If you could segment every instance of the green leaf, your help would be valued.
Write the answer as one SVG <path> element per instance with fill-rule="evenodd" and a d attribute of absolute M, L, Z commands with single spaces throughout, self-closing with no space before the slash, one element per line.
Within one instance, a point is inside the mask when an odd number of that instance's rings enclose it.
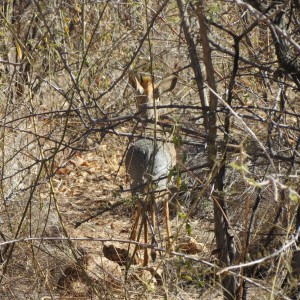
<path fill-rule="evenodd" d="M 184 275 L 183 274 L 182 279 L 184 279 L 188 281 L 193 281 L 192 277 L 188 275 Z"/>
<path fill-rule="evenodd" d="M 179 217 L 183 219 L 187 218 L 186 217 L 186 214 L 181 212 L 178 213 L 178 217 Z"/>
<path fill-rule="evenodd" d="M 299 201 L 299 198 L 297 194 L 295 192 L 291 191 L 290 190 L 289 196 L 290 200 L 296 203 L 300 202 Z"/>
<path fill-rule="evenodd" d="M 186 230 L 188 235 L 191 236 L 192 232 L 192 228 L 190 224 L 191 223 L 186 223 Z"/>

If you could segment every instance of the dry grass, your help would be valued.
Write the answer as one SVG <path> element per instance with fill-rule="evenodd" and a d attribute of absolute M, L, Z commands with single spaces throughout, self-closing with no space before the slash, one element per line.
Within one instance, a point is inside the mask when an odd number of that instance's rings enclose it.
<path fill-rule="evenodd" d="M 190 65 L 190 55 L 183 31 L 176 1 L 170 1 L 156 17 L 162 1 L 128 1 L 103 2 L 59 1 L 50 4 L 34 1 L 26 6 L 21 3 L 0 5 L 8 21 L 0 24 L 0 59 L 11 63 L 0 63 L 0 162 L 1 166 L 0 233 L 0 299 L 221 299 L 222 295 L 214 230 L 213 184 L 208 184 L 212 174 L 207 162 L 206 134 L 195 76 Z M 275 51 L 270 41 L 270 34 L 265 34 L 265 24 L 256 27 L 246 41 L 240 45 L 240 66 L 235 82 L 231 106 L 243 119 L 247 128 L 237 119 L 232 117 L 225 164 L 226 168 L 223 192 L 230 233 L 234 239 L 236 249 L 234 265 L 267 256 L 284 245 L 294 231 L 298 198 L 298 164 L 299 102 L 292 81 L 278 82 L 275 72 Z M 126 266 L 106 257 L 102 247 L 112 245 L 121 253 L 127 253 L 129 243 L 119 243 L 130 237 L 135 202 L 131 197 L 123 164 L 123 158 L 138 121 L 135 111 L 134 92 L 128 83 L 128 69 L 129 63 L 143 74 L 154 74 L 156 82 L 172 72 L 178 62 L 181 69 L 175 90 L 161 99 L 163 105 L 172 104 L 171 108 L 161 110 L 161 120 L 167 129 L 175 133 L 175 141 L 181 145 L 177 173 L 171 185 L 172 228 L 175 249 L 180 255 L 167 256 L 164 251 L 157 251 L 157 260 L 144 269 L 140 264 Z M 289 277 L 292 248 L 254 267 L 243 269 L 249 289 L 247 299 L 280 299 L 293 289 L 293 280 Z M 212 56 L 219 93 L 225 100 L 232 72 L 232 38 L 220 28 L 210 25 L 210 36 L 215 44 Z M 238 7 L 231 3 L 218 3 L 207 1 L 207 18 L 232 32 L 242 33 L 248 21 L 242 18 Z M 224 136 L 226 110 L 219 104 L 217 114 L 218 126 L 216 166 L 221 163 L 225 151 Z M 187 8 L 191 32 L 196 44 L 199 60 L 203 61 L 202 47 L 199 42 L 197 17 L 192 5 Z M 160 247 L 165 247 L 165 231 L 161 209 L 158 204 L 158 227 L 156 235 Z M 279 92 L 283 84 L 285 107 L 281 111 Z M 182 243 L 191 237 L 193 242 L 185 249 Z M 233 276 L 240 281 L 239 271 L 234 270 Z M 285 277 L 292 281 L 290 285 L 283 282 Z M 248 129 L 252 130 L 256 137 L 251 136 Z M 266 152 L 273 156 L 270 162 Z M 12 15 L 18 16 L 12 23 Z"/>

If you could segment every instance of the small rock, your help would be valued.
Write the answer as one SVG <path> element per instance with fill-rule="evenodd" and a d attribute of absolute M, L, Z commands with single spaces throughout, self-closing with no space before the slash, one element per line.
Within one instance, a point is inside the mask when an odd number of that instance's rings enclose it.
<path fill-rule="evenodd" d="M 185 237 L 180 240 L 179 247 L 181 251 L 186 253 L 189 254 L 195 254 L 201 252 L 207 252 L 207 250 L 206 246 L 202 243 L 198 243 L 194 238 L 188 236 L 186 237 Z"/>
<path fill-rule="evenodd" d="M 102 256 L 94 254 L 82 254 L 84 255 L 80 258 L 80 262 L 82 265 L 81 269 L 76 263 L 71 264 L 66 267 L 58 281 L 58 287 L 61 291 L 61 295 L 70 295 L 78 297 L 81 296 L 91 294 L 92 290 L 90 284 L 92 282 L 99 287 L 104 286 L 106 289 L 108 285 L 112 289 L 119 289 L 122 285 L 122 271 L 120 267 L 117 263 L 113 262 Z M 84 271 L 81 271 L 83 267 Z"/>
<path fill-rule="evenodd" d="M 110 245 L 108 246 L 104 244 L 103 249 L 103 253 L 106 258 L 119 264 L 120 265 L 125 265 L 127 261 L 128 261 L 131 259 L 131 255 L 128 253 L 128 249 L 124 247 L 124 248 L 114 245 Z M 133 257 L 132 264 L 137 264 L 137 259 Z"/>
<path fill-rule="evenodd" d="M 113 285 L 111 286 L 116 288 L 121 286 L 122 282 L 121 280 L 122 276 L 122 272 L 120 266 L 115 262 L 111 261 L 105 257 L 94 255 L 87 255 L 86 260 L 86 268 L 88 276 L 94 280 L 98 282 L 100 281 L 103 282 L 108 283 Z"/>

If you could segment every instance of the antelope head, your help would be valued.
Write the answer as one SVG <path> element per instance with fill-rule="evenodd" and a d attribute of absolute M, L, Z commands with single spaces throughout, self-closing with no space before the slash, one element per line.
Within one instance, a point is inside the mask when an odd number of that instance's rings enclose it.
<path fill-rule="evenodd" d="M 150 119 L 158 116 L 154 114 L 154 109 L 147 109 L 146 106 L 154 106 L 159 99 L 161 95 L 167 92 L 171 91 L 175 88 L 177 81 L 178 75 L 176 72 L 173 74 L 166 77 L 156 84 L 154 82 L 151 76 L 138 76 L 133 70 L 129 70 L 129 84 L 133 87 L 136 92 L 136 103 L 137 111 L 141 113 L 142 118 Z"/>

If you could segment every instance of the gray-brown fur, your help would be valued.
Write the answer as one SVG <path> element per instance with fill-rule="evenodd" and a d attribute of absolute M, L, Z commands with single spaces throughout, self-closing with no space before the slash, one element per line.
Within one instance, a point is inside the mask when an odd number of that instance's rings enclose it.
<path fill-rule="evenodd" d="M 174 145 L 169 142 L 157 141 L 155 146 L 154 141 L 149 139 L 140 139 L 130 146 L 125 160 L 126 170 L 131 179 L 131 189 L 134 191 L 143 191 L 149 180 L 156 184 L 159 189 L 165 188 L 167 184 L 167 177 L 170 170 L 176 163 L 176 154 Z"/>

